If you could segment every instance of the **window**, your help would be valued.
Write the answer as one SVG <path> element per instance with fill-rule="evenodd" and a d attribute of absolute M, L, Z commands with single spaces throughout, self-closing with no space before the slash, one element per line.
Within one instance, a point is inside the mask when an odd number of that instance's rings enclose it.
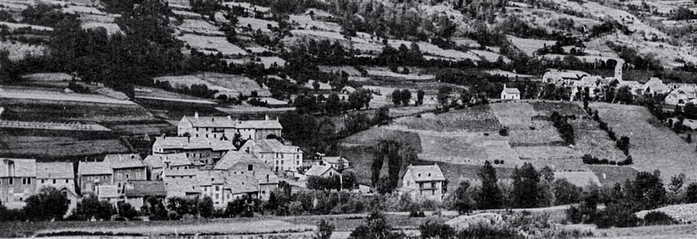
<path fill-rule="evenodd" d="M 69 183 L 69 180 L 67 179 L 65 179 L 65 183 Z"/>
<path fill-rule="evenodd" d="M 253 166 L 254 165 L 250 164 L 248 166 L 248 171 L 252 171 L 253 170 Z"/>
<path fill-rule="evenodd" d="M 56 184 L 56 179 L 53 179 L 52 182 L 54 184 Z"/>
<path fill-rule="evenodd" d="M 220 190 L 219 186 L 215 186 L 215 190 L 218 191 Z"/>

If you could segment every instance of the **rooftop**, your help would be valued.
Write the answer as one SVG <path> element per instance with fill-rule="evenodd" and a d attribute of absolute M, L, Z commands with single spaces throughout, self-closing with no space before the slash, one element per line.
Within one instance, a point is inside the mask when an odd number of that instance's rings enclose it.
<path fill-rule="evenodd" d="M 418 182 L 423 181 L 444 181 L 445 179 L 443 174 L 438 165 L 434 164 L 435 165 L 410 165 L 407 167 L 406 174 L 411 174 L 414 179 Z"/>
<path fill-rule="evenodd" d="M 157 196 L 162 196 L 162 197 L 166 196 L 166 192 L 165 187 L 163 181 L 148 181 L 142 180 L 144 181 L 131 181 L 125 186 L 124 190 L 127 197 L 136 197 Z"/>
<path fill-rule="evenodd" d="M 74 178 L 74 173 L 73 164 L 69 162 L 40 162 L 36 164 L 36 177 L 43 179 L 59 179 Z"/>
<path fill-rule="evenodd" d="M 210 149 L 214 151 L 228 150 L 235 149 L 231 142 L 217 139 L 206 138 L 200 137 L 178 137 L 165 136 L 161 137 L 158 137 L 152 146 L 156 148 L 171 149 Z"/>
<path fill-rule="evenodd" d="M 254 144 L 258 152 L 274 152 L 291 153 L 295 153 L 300 152 L 300 151 L 299 147 L 290 145 L 285 145 L 279 141 L 275 139 L 261 139 L 254 141 L 250 141 L 250 143 Z"/>
<path fill-rule="evenodd" d="M 258 164 L 262 162 L 253 155 L 251 154 L 239 151 L 233 151 L 231 150 L 226 153 L 217 163 L 214 168 L 218 170 L 225 170 L 229 169 L 233 167 L 239 163 L 247 163 Z"/>
<path fill-rule="evenodd" d="M 27 159 L 5 158 L 0 158 L 0 177 L 36 177 L 36 159 Z M 15 169 L 12 172 L 11 169 Z"/>
<path fill-rule="evenodd" d="M 100 175 L 113 174 L 112 168 L 111 168 L 107 162 L 79 162 L 78 165 L 78 175 Z"/>
<path fill-rule="evenodd" d="M 144 167 L 146 166 L 142 159 L 139 155 L 135 154 L 109 154 L 111 155 L 106 155 L 104 161 L 110 168 L 114 169 L 137 168 Z"/>
<path fill-rule="evenodd" d="M 318 165 L 316 164 L 306 171 L 305 175 L 308 176 L 320 176 L 322 175 L 329 170 L 333 168 L 332 167 L 331 165 Z"/>
<path fill-rule="evenodd" d="M 520 93 L 519 89 L 515 88 L 504 88 L 503 91 L 505 94 L 520 94 Z"/>

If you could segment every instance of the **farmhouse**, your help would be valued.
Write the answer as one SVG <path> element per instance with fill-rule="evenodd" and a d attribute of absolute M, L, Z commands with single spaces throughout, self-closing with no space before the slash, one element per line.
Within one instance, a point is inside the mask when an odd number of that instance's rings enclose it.
<path fill-rule="evenodd" d="M 695 92 L 690 92 L 680 88 L 670 91 L 664 100 L 665 105 L 679 106 L 683 106 L 690 101 L 696 98 L 697 98 L 697 96 Z"/>
<path fill-rule="evenodd" d="M 563 70 L 551 69 L 544 74 L 542 79 L 544 83 L 549 83 L 554 84 L 559 86 L 562 85 L 571 85 L 573 81 L 576 81 L 591 75 L 587 73 L 582 71 L 567 70 Z"/>
<path fill-rule="evenodd" d="M 24 206 L 24 200 L 36 191 L 36 164 L 35 159 L 0 158 L 0 203 L 6 207 L 11 208 L 20 208 Z"/>
<path fill-rule="evenodd" d="M 216 208 L 225 208 L 229 202 L 245 197 L 256 198 L 258 197 L 259 189 L 255 178 L 249 175 L 230 174 L 229 172 L 216 170 L 201 170 L 198 175 L 199 185 L 202 191 L 202 196 L 207 196 L 211 198 Z"/>
<path fill-rule="evenodd" d="M 117 185 L 117 193 L 123 193 L 123 188 L 128 181 L 135 180 L 147 180 L 147 168 L 140 156 L 136 154 L 113 154 L 111 155 L 106 155 L 104 161 L 106 163 L 107 167 L 113 170 L 112 183 Z"/>
<path fill-rule="evenodd" d="M 288 171 L 293 172 L 297 172 L 297 169 L 302 166 L 303 153 L 299 147 L 290 145 L 286 145 L 275 139 L 263 139 L 259 140 L 248 140 L 239 150 L 252 154 L 262 161 L 275 172 L 284 172 Z"/>
<path fill-rule="evenodd" d="M 281 135 L 282 127 L 278 119 L 272 120 L 267 117 L 263 120 L 246 120 L 248 121 L 233 120 L 230 116 L 220 117 L 213 116 L 207 117 L 200 117 L 197 112 L 193 117 L 184 116 L 178 123 L 178 136 L 190 136 L 196 138 L 200 137 L 224 140 L 233 140 L 235 135 L 239 133 L 242 138 L 254 140 L 259 139 L 264 139 L 272 135 L 280 137 Z"/>
<path fill-rule="evenodd" d="M 644 94 L 654 95 L 659 94 L 664 94 L 669 92 L 669 89 L 668 85 L 664 84 L 662 80 L 658 78 L 654 77 L 651 77 L 650 80 L 643 85 L 642 92 Z"/>
<path fill-rule="evenodd" d="M 69 162 L 40 162 L 36 164 L 36 181 L 37 189 L 44 187 L 53 187 L 73 197 L 68 197 L 73 199 L 76 195 L 74 176 L 73 164 Z"/>
<path fill-rule="evenodd" d="M 81 192 L 84 196 L 87 193 L 97 193 L 97 187 L 100 185 L 108 185 L 112 184 L 112 180 L 113 172 L 108 163 L 104 162 L 78 162 L 78 181 Z"/>
<path fill-rule="evenodd" d="M 520 91 L 516 88 L 507 88 L 505 84 L 504 85 L 503 89 L 501 92 L 501 97 L 500 95 L 501 100 L 520 100 Z"/>
<path fill-rule="evenodd" d="M 427 200 L 441 201 L 443 198 L 447 190 L 447 184 L 444 176 L 438 165 L 434 164 L 435 165 L 410 165 L 408 166 L 404 175 L 401 190 L 400 188 L 401 193 L 406 193 L 414 200 L 429 199 Z"/>
<path fill-rule="evenodd" d="M 157 138 L 154 143 L 152 151 L 154 155 L 158 155 L 182 153 L 196 165 L 206 165 L 211 166 L 215 164 L 227 151 L 236 149 L 235 148 L 232 142 L 212 138 L 190 137 L 173 137 L 163 136 Z"/>
<path fill-rule="evenodd" d="M 125 185 L 124 190 L 124 196 L 127 203 L 138 209 L 147 203 L 146 200 L 150 197 L 160 198 L 161 199 L 166 197 L 166 192 L 163 181 L 154 181 L 139 180 L 135 181 L 130 181 Z"/>
<path fill-rule="evenodd" d="M 335 176 L 336 175 L 340 175 L 340 174 L 335 168 L 330 165 L 316 165 L 318 164 L 314 165 L 309 169 L 307 171 L 305 174 L 307 176 L 313 176 L 326 178 Z"/>
<path fill-rule="evenodd" d="M 195 198 L 201 196 L 201 191 L 196 178 L 200 169 L 195 169 L 175 170 L 165 169 L 163 172 L 163 180 L 165 187 L 167 197 L 180 197 Z"/>

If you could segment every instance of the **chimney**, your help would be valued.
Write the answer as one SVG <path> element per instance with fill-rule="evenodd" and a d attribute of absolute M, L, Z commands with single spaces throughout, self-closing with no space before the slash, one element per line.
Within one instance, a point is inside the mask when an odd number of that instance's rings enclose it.
<path fill-rule="evenodd" d="M 195 112 L 194 116 L 197 120 L 199 117 L 199 116 L 198 112 Z"/>
<path fill-rule="evenodd" d="M 507 88 L 505 83 L 504 82 L 503 88 L 506 89 Z"/>

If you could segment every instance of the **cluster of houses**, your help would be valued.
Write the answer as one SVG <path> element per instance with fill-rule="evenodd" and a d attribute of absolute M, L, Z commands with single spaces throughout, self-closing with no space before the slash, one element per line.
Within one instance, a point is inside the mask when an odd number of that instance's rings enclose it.
<path fill-rule="evenodd" d="M 604 88 L 616 82 L 615 88 L 628 87 L 634 96 L 641 96 L 645 95 L 656 96 L 663 96 L 663 104 L 671 106 L 683 106 L 688 103 L 697 103 L 697 84 L 685 83 L 665 83 L 660 79 L 652 76 L 647 82 L 643 83 L 636 81 L 626 81 L 621 79 L 621 72 L 615 72 L 616 76 L 610 77 L 604 77 L 590 74 L 582 71 L 570 70 L 563 70 L 551 69 L 543 75 L 542 80 L 544 83 L 553 84 L 558 87 L 566 87 L 571 89 L 570 100 L 578 100 L 578 92 L 588 93 L 591 98 L 599 96 L 604 93 Z M 502 91 L 502 99 L 504 93 Z"/>
<path fill-rule="evenodd" d="M 228 202 L 244 197 L 266 200 L 282 179 L 301 182 L 311 176 L 330 177 L 341 175 L 341 170 L 351 166 L 345 157 L 319 155 L 318 160 L 303 160 L 303 152 L 299 147 L 285 144 L 280 140 L 282 128 L 277 119 L 254 120 L 242 121 L 228 117 L 201 117 L 197 114 L 192 117 L 183 117 L 178 124 L 178 136 L 158 136 L 152 146 L 152 154 L 144 158 L 137 154 L 109 154 L 99 161 L 59 162 L 41 162 L 34 159 L 0 158 L 0 203 L 10 208 L 22 208 L 24 200 L 46 186 L 54 187 L 64 193 L 71 202 L 71 209 L 85 195 L 96 195 L 99 199 L 115 203 L 124 201 L 139 209 L 149 197 L 165 198 L 174 197 L 210 197 L 218 208 L 225 207 Z M 446 181 L 438 166 L 409 166 L 404 176 L 405 183 L 402 191 L 416 198 L 422 197 L 441 201 L 446 190 Z M 232 143 L 234 138 L 241 138 L 244 143 L 237 147 Z"/>

